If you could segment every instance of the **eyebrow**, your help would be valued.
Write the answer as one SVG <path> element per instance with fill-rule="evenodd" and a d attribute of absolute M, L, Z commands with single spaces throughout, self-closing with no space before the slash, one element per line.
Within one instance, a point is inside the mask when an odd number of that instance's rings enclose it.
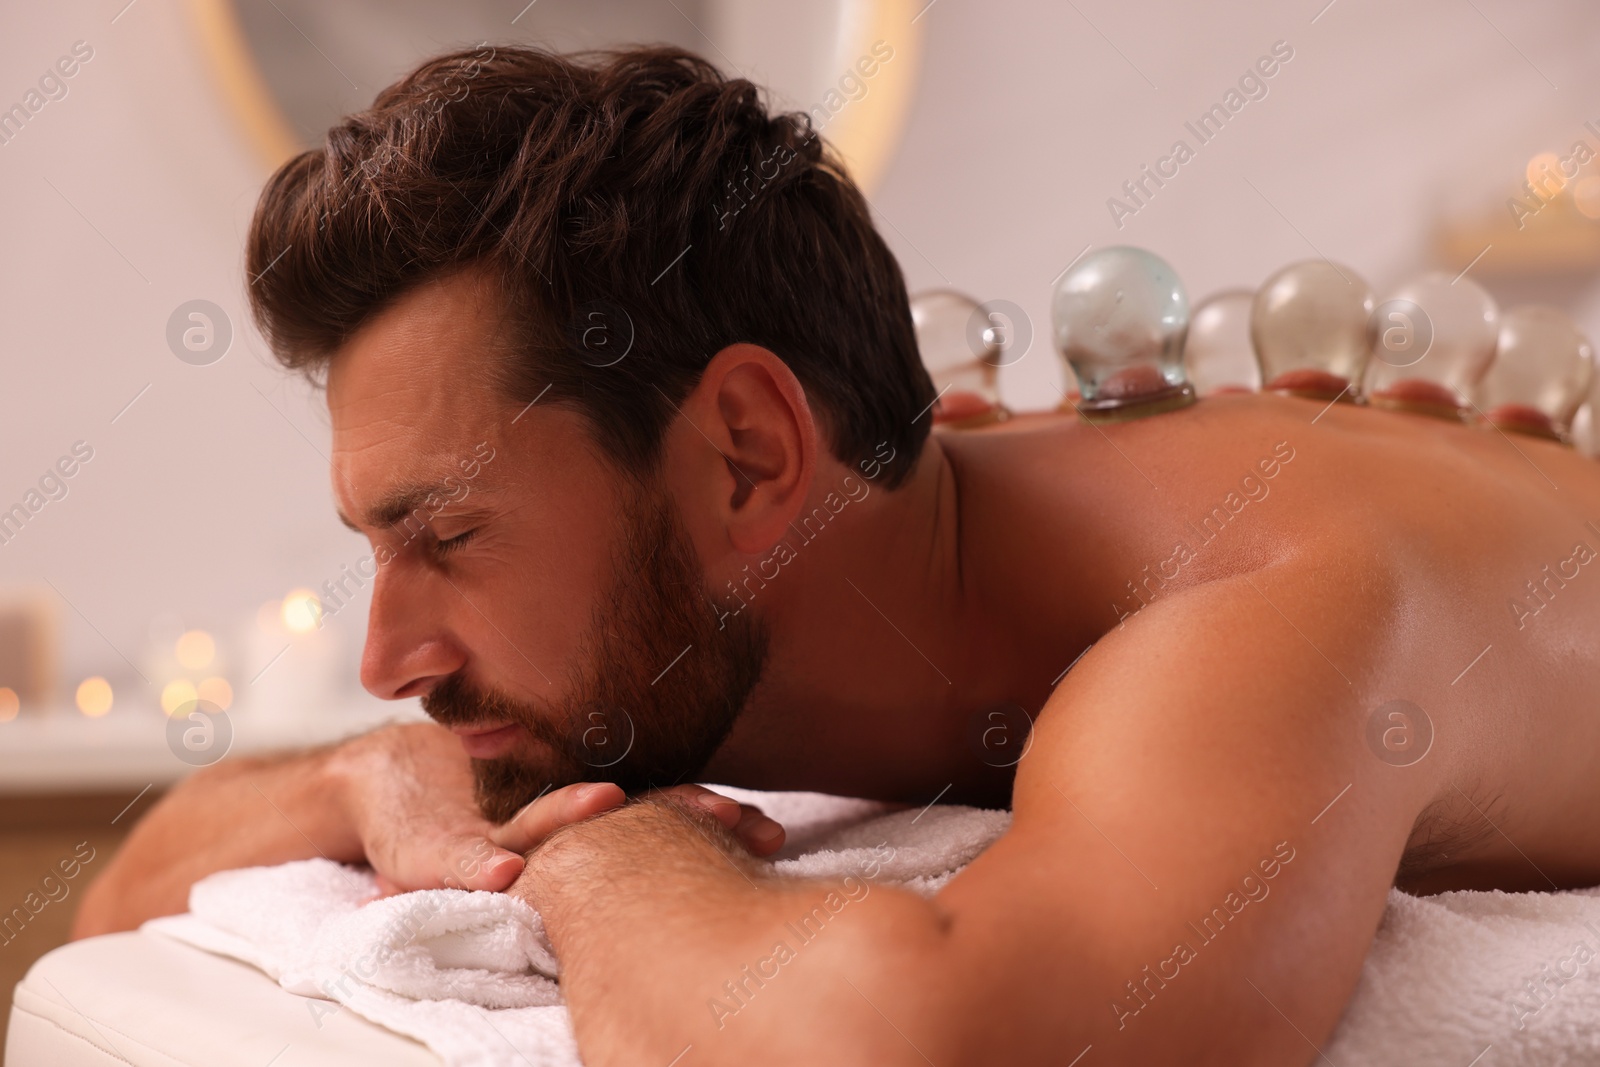
<path fill-rule="evenodd" d="M 366 526 L 372 528 L 389 528 L 395 526 L 419 509 L 424 509 L 429 497 L 443 497 L 449 503 L 450 489 L 442 482 L 437 483 L 403 486 L 388 492 L 366 510 L 363 518 Z M 336 508 L 336 513 L 341 523 L 354 532 L 362 533 L 362 526 L 353 521 L 341 508 Z M 438 508 L 429 518 L 435 517 L 445 509 Z"/>

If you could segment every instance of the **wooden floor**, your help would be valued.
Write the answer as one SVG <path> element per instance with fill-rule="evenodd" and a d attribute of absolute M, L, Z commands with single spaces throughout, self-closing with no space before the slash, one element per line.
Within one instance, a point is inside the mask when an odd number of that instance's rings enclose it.
<path fill-rule="evenodd" d="M 67 940 L 73 916 L 84 887 L 99 874 L 134 822 L 145 813 L 160 793 L 152 788 L 130 806 L 138 791 L 107 794 L 0 795 L 0 1050 L 4 1045 L 14 987 L 35 960 Z M 94 856 L 70 880 L 63 877 L 59 863 L 89 855 L 92 848 Z M 14 908 L 29 916 L 24 924 L 18 921 Z"/>

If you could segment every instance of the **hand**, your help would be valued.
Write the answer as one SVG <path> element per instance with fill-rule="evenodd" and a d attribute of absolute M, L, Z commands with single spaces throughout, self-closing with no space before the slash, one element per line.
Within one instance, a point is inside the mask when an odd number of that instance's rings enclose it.
<path fill-rule="evenodd" d="M 712 852 L 755 875 L 758 865 L 739 859 L 742 850 L 759 857 L 770 855 L 782 847 L 786 835 L 781 825 L 753 806 L 743 804 L 698 785 L 681 785 L 646 793 L 630 804 L 580 824 L 568 824 L 549 833 L 544 842 L 528 853 L 526 866 L 507 891 L 540 911 L 552 894 L 586 899 L 596 873 L 608 864 L 621 864 L 626 870 L 647 865 L 665 855 L 667 865 L 683 862 L 683 844 L 693 845 L 693 853 L 703 860 Z M 708 815 L 733 837 L 735 844 L 706 824 Z"/>
<path fill-rule="evenodd" d="M 610 783 L 578 783 L 545 793 L 500 827 L 484 819 L 474 799 L 470 760 L 453 734 L 431 722 L 385 727 L 341 745 L 330 763 L 347 816 L 385 895 L 408 890 L 445 887 L 479 890 L 504 890 L 524 868 L 523 855 L 556 829 L 621 805 L 625 798 L 622 789 Z"/>
<path fill-rule="evenodd" d="M 737 839 L 753 854 L 759 857 L 771 855 L 782 847 L 786 835 L 782 826 L 755 806 L 743 804 L 698 785 L 680 785 L 650 792 L 646 797 L 667 797 L 696 806 L 711 813 L 723 827 L 733 832 Z"/>
<path fill-rule="evenodd" d="M 743 804 L 699 785 L 681 785 L 644 793 L 629 810 L 652 805 L 656 808 L 686 808 L 691 810 L 677 816 L 680 821 L 687 819 L 692 824 L 708 814 L 733 835 L 742 847 L 756 857 L 770 856 L 781 848 L 786 836 L 783 827 L 754 806 Z M 535 804 L 528 807 L 490 835 L 497 843 L 508 848 L 527 847 L 529 863 L 548 860 L 547 850 L 541 847 L 546 839 L 567 836 L 556 832 L 565 828 L 581 833 L 576 826 L 581 819 L 552 820 L 550 816 L 539 812 Z"/>

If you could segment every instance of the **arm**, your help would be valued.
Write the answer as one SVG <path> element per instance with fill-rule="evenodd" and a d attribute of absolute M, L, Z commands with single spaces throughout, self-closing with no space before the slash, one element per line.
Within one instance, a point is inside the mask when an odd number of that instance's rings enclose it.
<path fill-rule="evenodd" d="M 385 727 L 334 746 L 271 758 L 230 758 L 190 776 L 160 800 L 132 831 L 122 848 L 85 894 L 74 923 L 73 938 L 134 928 L 148 918 L 185 911 L 190 885 L 215 871 L 318 857 L 344 862 L 370 861 L 389 890 L 455 885 L 473 889 L 504 889 L 523 868 L 521 854 L 557 826 L 614 806 L 623 798 L 616 786 L 571 786 L 546 794 L 501 828 L 486 822 L 473 801 L 470 763 L 453 735 L 432 723 Z"/>
<path fill-rule="evenodd" d="M 1065 1063 L 1093 1044 L 1095 1063 L 1304 1063 L 1316 1059 L 1356 981 L 1412 823 L 1438 784 L 1438 761 L 1398 770 L 1371 756 L 1360 739 L 1369 696 L 1346 683 L 1322 656 L 1350 665 L 1375 661 L 1368 614 L 1323 602 L 1307 641 L 1245 581 L 1204 587 L 1153 605 L 1099 644 L 1048 702 L 1016 780 L 1014 828 L 931 902 L 883 885 L 841 909 L 822 935 L 798 948 L 788 926 L 845 884 L 779 882 L 703 822 L 658 801 L 629 807 L 562 831 L 534 853 L 514 890 L 540 909 L 563 964 L 563 986 L 581 1048 L 590 1064 L 670 1061 L 692 1044 L 696 1063 Z M 1293 589 L 1254 577 L 1281 604 L 1294 602 Z M 793 958 L 773 964 L 779 941 L 788 941 Z"/>
<path fill-rule="evenodd" d="M 874 884 L 872 865 L 850 878 L 801 882 L 773 876 L 768 865 L 752 858 L 718 820 L 671 795 L 653 794 L 599 818 L 557 832 L 529 856 L 529 865 L 511 891 L 539 910 L 562 964 L 561 983 L 586 1064 L 670 1063 L 692 1045 L 684 1061 L 702 1064 L 894 1064 L 923 1061 L 857 990 L 867 991 L 943 1067 L 951 1063 L 931 1051 L 944 1046 L 929 1030 L 935 1018 L 908 1010 L 903 997 L 882 990 L 903 980 L 899 967 L 913 955 L 941 948 L 944 918 L 938 906 L 890 886 Z M 873 965 L 873 954 L 891 949 L 896 958 L 882 968 Z"/>
<path fill-rule="evenodd" d="M 337 813 L 327 768 L 333 753 L 325 749 L 274 759 L 228 759 L 193 774 L 167 793 L 137 824 L 120 850 L 89 888 L 76 914 L 72 932 L 73 939 L 134 928 L 147 918 L 185 911 L 189 887 L 198 879 L 217 870 L 307 858 L 322 853 L 341 861 L 361 857 L 360 845 L 349 823 Z"/>

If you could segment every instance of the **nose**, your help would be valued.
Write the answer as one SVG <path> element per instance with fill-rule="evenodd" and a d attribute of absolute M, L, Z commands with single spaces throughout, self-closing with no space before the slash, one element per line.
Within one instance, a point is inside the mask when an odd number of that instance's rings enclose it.
<path fill-rule="evenodd" d="M 381 569 L 374 585 L 360 674 L 363 687 L 379 699 L 394 700 L 422 695 L 466 664 L 465 650 L 448 625 L 450 614 L 429 588 L 430 584 L 400 570 L 403 565 L 397 562 Z"/>

